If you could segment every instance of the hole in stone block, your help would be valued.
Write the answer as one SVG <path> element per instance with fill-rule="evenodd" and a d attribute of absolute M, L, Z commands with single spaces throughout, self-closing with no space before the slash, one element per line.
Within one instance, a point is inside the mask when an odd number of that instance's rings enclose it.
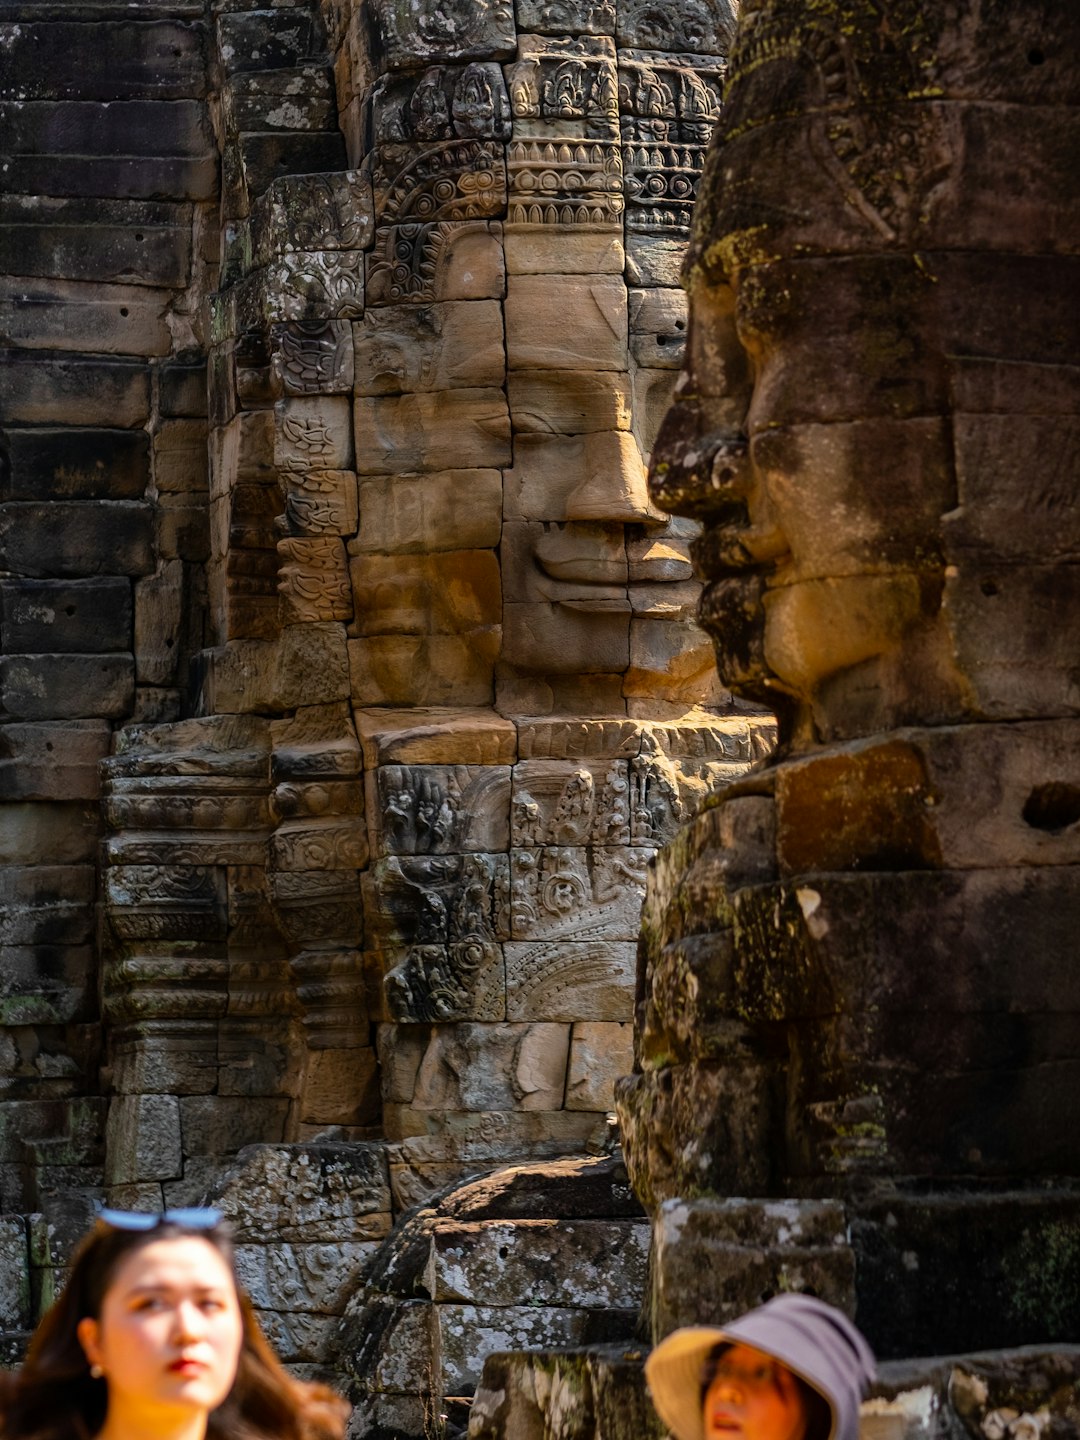
<path fill-rule="evenodd" d="M 120 307 L 120 313 L 122 317 L 127 318 L 129 314 L 129 309 L 126 307 Z"/>
<path fill-rule="evenodd" d="M 991 597 L 997 596 L 1000 591 L 996 582 L 988 579 L 983 582 L 980 587 L 981 591 L 984 596 Z"/>
<path fill-rule="evenodd" d="M 1030 65 L 1037 66 L 1043 64 L 1045 60 L 1045 54 L 1040 50 L 1036 48 L 1029 51 L 1027 58 Z"/>
<path fill-rule="evenodd" d="M 1080 819 L 1080 787 L 1062 782 L 1049 782 L 1032 789 L 1023 808 L 1022 817 L 1030 827 L 1055 833 L 1074 824 Z"/>

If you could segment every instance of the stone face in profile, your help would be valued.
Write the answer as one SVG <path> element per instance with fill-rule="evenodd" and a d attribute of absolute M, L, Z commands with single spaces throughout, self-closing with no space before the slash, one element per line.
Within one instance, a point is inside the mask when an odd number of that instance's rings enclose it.
<path fill-rule="evenodd" d="M 655 503 L 705 520 L 698 562 L 708 584 L 701 615 L 717 641 L 721 674 L 736 690 L 760 699 L 773 695 L 797 744 L 866 733 L 898 723 L 1012 713 L 1033 681 L 1040 692 L 1026 713 L 1067 713 L 1077 698 L 1051 632 L 1021 649 L 997 638 L 988 570 L 1009 568 L 1001 597 L 1028 611 L 1039 608 L 1035 572 L 1057 545 L 1063 515 L 1058 502 L 1040 502 L 1028 519 L 1045 530 L 1021 556 L 1008 525 L 971 539 L 990 469 L 972 454 L 974 418 L 1012 414 L 1011 431 L 1041 435 L 1043 407 L 1069 411 L 1067 361 L 1076 335 L 1042 308 L 1076 294 L 1076 215 L 1057 142 L 1077 121 L 1054 106 L 1068 97 L 1064 81 L 1026 58 L 1024 84 L 992 65 L 966 72 L 972 48 L 999 44 L 986 21 L 969 39 L 942 16 L 914 5 L 902 40 L 882 35 L 869 8 L 856 7 L 845 26 L 831 12 L 768 4 L 746 13 L 688 269 L 693 315 L 685 377 L 654 459 Z M 1001 197 L 997 176 L 1038 156 L 1023 204 Z M 991 104 L 1022 99 L 1026 106 L 993 112 Z"/>
<path fill-rule="evenodd" d="M 1071 762 L 1080 729 L 1080 700 L 1071 644 L 1080 616 L 1073 562 L 1080 546 L 1080 491 L 1075 442 L 1080 416 L 1080 224 L 1069 169 L 1080 129 L 1075 82 L 1062 57 L 1078 52 L 1080 17 L 1043 4 L 1004 15 L 902 0 L 885 24 L 875 4 L 744 3 L 686 267 L 691 309 L 685 365 L 653 454 L 650 497 L 657 506 L 703 523 L 692 553 L 706 584 L 700 607 L 725 685 L 780 712 L 782 748 L 776 761 L 695 819 L 660 856 L 646 897 L 637 1011 L 639 1072 L 621 1085 L 620 1106 L 634 1185 L 650 1206 L 686 1195 L 844 1196 L 855 1225 L 860 1315 L 873 1304 L 885 1253 L 926 1265 L 928 1227 L 944 1226 L 949 1203 L 933 1187 L 1032 1182 L 1080 1174 L 1070 1086 L 1080 1064 L 1069 936 L 1080 893 L 1074 846 L 1080 796 Z M 921 1301 L 908 1297 L 872 1319 L 892 1353 L 1003 1342 L 986 1317 L 943 1313 L 932 1334 L 912 1328 Z M 1012 1315 L 1009 1338 L 1050 1339 L 1043 1318 Z M 890 1218 L 864 1201 L 876 1186 Z M 900 1199 L 914 1181 L 920 1202 Z"/>

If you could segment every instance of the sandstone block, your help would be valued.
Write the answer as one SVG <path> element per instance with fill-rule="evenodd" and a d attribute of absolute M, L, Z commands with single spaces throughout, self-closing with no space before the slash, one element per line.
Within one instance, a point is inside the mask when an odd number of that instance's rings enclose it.
<path fill-rule="evenodd" d="M 393 474 L 402 472 L 443 471 L 456 467 L 482 468 L 510 463 L 510 424 L 505 397 L 500 389 L 463 389 L 397 396 L 357 397 L 355 411 L 357 469 L 360 474 Z"/>
<path fill-rule="evenodd" d="M 653 522 L 663 518 L 648 501 L 642 454 L 635 436 L 630 432 L 605 430 L 570 436 L 522 434 L 515 438 L 513 468 L 506 473 L 505 510 L 506 518 L 548 521 L 589 521 L 625 526 L 631 514 Z"/>
<path fill-rule="evenodd" d="M 636 942 L 600 940 L 561 940 L 535 942 L 510 941 L 504 946 L 507 970 L 507 1017 L 515 1021 L 540 1020 L 578 1021 L 586 1017 L 599 1021 L 626 1022 L 633 1017 Z"/>
<path fill-rule="evenodd" d="M 264 1245 L 279 1242 L 301 1245 L 380 1240 L 390 1229 L 390 1198 L 385 1152 L 381 1145 L 315 1142 L 296 1145 L 254 1145 L 242 1151 L 217 1192 L 219 1205 L 235 1227 L 239 1242 Z"/>
<path fill-rule="evenodd" d="M 281 472 L 296 472 L 351 469 L 353 457 L 349 399 L 341 396 L 291 396 L 277 402 L 274 408 L 274 440 L 273 463 Z"/>
<path fill-rule="evenodd" d="M 473 1306 L 445 1303 L 436 1307 L 443 1361 L 444 1386 L 455 1393 L 469 1392 L 479 1382 L 486 1357 L 493 1352 L 563 1348 L 628 1339 L 632 1331 L 637 1308 L 624 1310 L 544 1307 L 540 1306 Z"/>
<path fill-rule="evenodd" d="M 579 1151 L 599 1134 L 595 1115 L 560 1110 L 555 1112 L 521 1111 L 474 1114 L 467 1112 L 416 1112 L 387 1107 L 386 1120 L 388 1137 L 399 1142 L 388 1149 L 391 1163 L 421 1164 L 455 1161 L 470 1165 L 474 1170 L 514 1159 L 521 1161 L 556 1157 Z"/>
<path fill-rule="evenodd" d="M 95 813 L 91 807 L 75 802 L 49 804 L 33 803 L 6 803 L 0 810 L 0 863 L 32 865 L 93 863 L 97 828 Z"/>
<path fill-rule="evenodd" d="M 435 1026 L 419 1062 L 407 1108 L 414 1111 L 547 1111 L 561 1109 L 565 1085 L 570 1028 L 563 1024 L 487 1025 L 463 1023 L 452 1026 Z M 409 1088 L 401 1076 L 397 1083 L 398 1094 Z"/>
<path fill-rule="evenodd" d="M 108 1161 L 107 1184 L 121 1184 L 177 1178 L 182 1172 L 181 1134 L 179 1101 L 171 1095 L 133 1095 L 115 1097 L 110 1103 L 106 1133 Z"/>
<path fill-rule="evenodd" d="M 9 580 L 0 582 L 0 647 L 4 654 L 54 652 L 102 652 L 126 650 L 131 647 L 131 585 L 125 578 L 66 582 Z"/>
<path fill-rule="evenodd" d="M 683 618 L 681 605 L 672 617 L 655 618 L 651 615 L 635 616 L 630 624 L 630 664 L 624 682 L 624 692 L 628 697 L 655 698 L 692 705 L 707 703 L 717 689 L 714 652 L 710 639 L 689 619 Z"/>
<path fill-rule="evenodd" d="M 145 684 L 166 685 L 175 680 L 183 623 L 184 581 L 184 564 L 179 558 L 163 561 L 155 575 L 142 578 L 135 586 L 135 604 L 134 647 L 136 681 Z"/>
<path fill-rule="evenodd" d="M 687 295 L 681 288 L 648 288 L 629 291 L 629 328 L 631 352 L 638 366 L 677 369 L 681 366 L 685 348 L 687 317 Z"/>
<path fill-rule="evenodd" d="M 611 231 L 582 229 L 576 232 L 571 228 L 508 224 L 505 230 L 506 267 L 509 275 L 533 274 L 554 275 L 564 274 L 587 275 L 622 275 L 626 261 L 621 234 Z"/>
<path fill-rule="evenodd" d="M 502 472 L 492 469 L 438 471 L 429 475 L 364 476 L 359 483 L 360 511 L 363 518 L 359 536 L 348 545 L 351 554 L 373 552 L 400 554 L 493 548 L 500 540 L 502 505 Z"/>
<path fill-rule="evenodd" d="M 214 650 L 201 652 L 203 706 L 209 714 L 241 713 L 309 704 L 328 703 L 345 698 L 349 691 L 344 629 L 336 623 L 321 622 L 283 627 L 279 643 L 240 640 Z"/>
<path fill-rule="evenodd" d="M 680 238 L 669 238 L 665 236 L 631 232 L 627 237 L 627 275 L 632 284 L 653 287 L 676 287 L 680 282 L 682 265 L 686 250 L 685 242 Z"/>
<path fill-rule="evenodd" d="M 511 842 L 516 846 L 579 846 L 587 844 L 626 844 L 630 840 L 631 824 L 627 761 L 589 758 L 570 761 L 555 759 L 527 759 L 514 766 Z"/>
<path fill-rule="evenodd" d="M 606 1111 L 614 1108 L 614 1082 L 623 1075 L 629 1074 L 633 1066 L 633 1026 L 628 1023 L 618 1024 L 582 1020 L 573 1026 L 567 1076 L 566 1107 L 573 1110 Z"/>
<path fill-rule="evenodd" d="M 621 279 L 614 276 L 589 276 L 513 275 L 509 279 L 505 306 L 508 362 L 511 369 L 606 370 L 623 371 L 627 369 L 627 292 Z M 574 326 L 567 328 L 565 316 L 574 315 Z"/>
<path fill-rule="evenodd" d="M 142 430 L 90 429 L 73 424 L 65 426 L 43 426 L 36 428 L 5 428 L 9 459 L 0 476 L 0 495 L 5 500 L 53 501 L 64 498 L 102 498 L 128 501 L 142 497 L 149 480 L 149 436 Z"/>
<path fill-rule="evenodd" d="M 303 1244 L 284 1242 L 259 1245 L 243 1244 L 236 1247 L 236 1265 L 239 1281 L 257 1308 L 290 1314 L 296 1312 L 337 1316 L 358 1287 L 365 1268 L 377 1247 L 374 1242 L 337 1241 L 331 1243 Z"/>
<path fill-rule="evenodd" d="M 655 1335 L 658 1339 L 685 1324 L 724 1324 L 758 1303 L 762 1292 L 809 1291 L 829 1303 L 850 1312 L 854 1302 L 855 1258 L 848 1235 L 848 1221 L 841 1203 L 816 1200 L 705 1200 L 668 1200 L 659 1208 L 653 1225 L 654 1255 L 652 1276 Z"/>
<path fill-rule="evenodd" d="M 355 710 L 354 719 L 366 767 L 395 764 L 418 765 L 508 765 L 516 759 L 517 731 L 513 723 L 492 711 L 429 707 L 396 711 L 391 709 Z"/>
<path fill-rule="evenodd" d="M 505 851 L 509 845 L 510 795 L 511 772 L 508 766 L 383 765 L 365 775 L 367 814 L 376 854 L 425 855 Z"/>
<path fill-rule="evenodd" d="M 9 719 L 34 721 L 61 718 L 96 717 L 121 718 L 130 712 L 134 695 L 134 659 L 130 653 L 119 655 L 24 655 L 0 656 L 0 704 Z"/>
<path fill-rule="evenodd" d="M 32 577 L 84 577 L 92 575 L 141 575 L 154 569 L 151 507 L 142 503 L 105 501 L 77 502 L 11 503 L 0 506 L 0 565 L 6 570 Z"/>
<path fill-rule="evenodd" d="M 105 719 L 31 724 L 10 724 L 0 727 L 0 794 L 6 800 L 96 800 L 100 793 L 99 764 L 109 751 L 111 727 Z"/>
<path fill-rule="evenodd" d="M 645 868 L 653 851 L 627 845 L 565 845 L 559 848 L 515 849 L 510 854 L 512 927 L 515 940 L 591 939 L 596 940 L 635 940 L 641 921 L 641 905 L 645 895 Z"/>
<path fill-rule="evenodd" d="M 434 1374 L 434 1358 L 432 1352 L 432 1314 L 430 1304 L 417 1300 L 404 1300 L 396 1296 L 374 1296 L 362 1305 L 353 1305 L 347 1313 L 344 1341 L 348 1371 L 362 1390 L 369 1393 L 417 1391 L 419 1377 Z"/>
<path fill-rule="evenodd" d="M 203 419 L 177 419 L 162 422 L 154 436 L 153 443 L 155 484 L 159 493 L 202 493 L 208 490 L 207 427 Z"/>
<path fill-rule="evenodd" d="M 629 378 L 618 372 L 521 370 L 511 372 L 508 378 L 508 393 L 512 425 L 515 433 L 558 434 L 574 435 L 597 431 L 629 430 L 632 416 Z"/>
<path fill-rule="evenodd" d="M 30 1257 L 25 1222 L 21 1217 L 9 1217 L 0 1222 L 0 1295 L 0 1324 L 7 1330 L 26 1330 L 32 1326 Z"/>
<path fill-rule="evenodd" d="M 587 615 L 560 604 L 547 601 L 508 602 L 504 605 L 503 622 L 504 633 L 503 658 L 519 670 L 547 675 L 591 673 L 612 674 L 624 672 L 629 664 L 629 613 L 598 611 Z"/>
<path fill-rule="evenodd" d="M 30 354 L 11 351 L 0 360 L 4 374 L 5 418 L 11 422 L 34 425 L 94 426 L 106 415 L 113 427 L 140 427 L 149 415 L 149 373 L 145 362 L 119 358 L 95 358 Z"/>
<path fill-rule="evenodd" d="M 505 1019 L 505 969 L 501 945 L 474 935 L 448 944 L 424 943 L 413 945 L 404 954 L 389 949 L 384 956 L 375 957 L 375 963 L 397 961 L 385 974 L 383 1004 L 377 1013 L 382 1017 L 415 1024 L 467 1020 L 497 1022 Z"/>
<path fill-rule="evenodd" d="M 507 920 L 499 900 L 508 882 L 508 857 L 471 852 L 449 856 L 394 856 L 376 862 L 362 878 L 369 943 L 393 953 L 419 946 L 462 947 L 462 965 L 468 969 L 471 942 L 487 944 L 506 938 Z"/>
<path fill-rule="evenodd" d="M 353 326 L 357 395 L 394 395 L 461 388 L 486 388 L 502 386 L 505 369 L 501 305 L 495 300 L 442 302 L 421 307 L 413 305 L 387 306 L 371 310 Z"/>
<path fill-rule="evenodd" d="M 351 536 L 355 534 L 359 518 L 356 476 L 353 471 L 333 470 L 308 470 L 301 472 L 289 472 L 282 477 L 285 491 L 285 518 L 290 534 L 302 536 Z"/>
<path fill-rule="evenodd" d="M 333 1359 L 335 1338 L 339 1322 L 338 1316 L 294 1311 L 289 1313 L 276 1309 L 255 1311 L 259 1324 L 274 1350 L 281 1360 L 290 1366 L 303 1363 L 314 1363 L 324 1367 Z"/>
<path fill-rule="evenodd" d="M 531 1305 L 632 1310 L 644 1293 L 650 1228 L 646 1220 L 538 1220 L 465 1222 L 439 1219 L 433 1228 L 434 1301 L 498 1306 L 512 1303 L 527 1295 Z"/>
<path fill-rule="evenodd" d="M 355 1126 L 378 1122 L 378 1082 L 374 1050 L 366 1046 L 356 1046 L 351 1048 L 313 1050 L 308 1058 L 304 1079 L 302 1107 L 302 1120 L 309 1124 Z"/>
<path fill-rule="evenodd" d="M 493 672 L 501 641 L 501 629 L 494 627 L 464 636 L 442 635 L 390 635 L 348 640 L 351 694 L 354 703 L 361 705 L 395 705 L 442 706 L 491 704 L 494 689 Z"/>
<path fill-rule="evenodd" d="M 160 356 L 170 353 L 171 335 L 166 318 L 172 296 L 171 290 L 45 277 L 29 279 L 4 277 L 0 279 L 0 325 L 8 343 L 24 348 L 58 351 L 93 351 L 106 354 Z"/>
<path fill-rule="evenodd" d="M 356 616 L 354 629 L 362 636 L 430 633 L 456 635 L 496 626 L 501 622 L 502 600 L 499 563 L 494 550 L 444 551 L 434 556 L 353 554 L 350 565 Z"/>
<path fill-rule="evenodd" d="M 368 256 L 366 296 L 368 307 L 402 303 L 428 304 L 439 301 L 501 299 L 507 293 L 501 223 L 474 219 L 417 226 L 385 225 L 376 232 L 375 248 Z"/>
<path fill-rule="evenodd" d="M 505 572 L 504 585 L 507 601 L 518 603 L 542 603 L 552 601 L 567 607 L 579 606 L 616 615 L 630 608 L 626 597 L 627 567 L 624 535 L 619 527 L 585 523 L 559 527 L 539 521 L 507 521 L 504 527 L 502 553 Z"/>
<path fill-rule="evenodd" d="M 185 1155 L 210 1155 L 234 1152 L 247 1145 L 280 1143 L 283 1138 L 289 1100 L 274 1098 L 238 1098 L 207 1095 L 203 1096 L 182 1096 L 179 1100 L 179 1117 Z"/>

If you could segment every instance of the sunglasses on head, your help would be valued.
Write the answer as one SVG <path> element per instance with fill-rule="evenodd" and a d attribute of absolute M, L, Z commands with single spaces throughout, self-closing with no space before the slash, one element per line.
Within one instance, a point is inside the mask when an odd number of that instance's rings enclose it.
<path fill-rule="evenodd" d="M 196 1230 L 211 1230 L 223 1223 L 224 1215 L 219 1209 L 202 1207 L 167 1209 L 160 1212 L 142 1212 L 103 1208 L 95 1218 L 112 1228 L 128 1231 L 149 1231 L 167 1224 L 172 1224 L 182 1228 Z"/>

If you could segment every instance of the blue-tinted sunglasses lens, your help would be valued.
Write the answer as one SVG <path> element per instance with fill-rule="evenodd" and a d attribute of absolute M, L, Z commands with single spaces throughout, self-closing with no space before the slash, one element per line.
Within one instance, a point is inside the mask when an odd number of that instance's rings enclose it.
<path fill-rule="evenodd" d="M 222 1212 L 213 1208 L 191 1207 L 171 1209 L 156 1213 L 117 1210 L 105 1208 L 99 1212 L 98 1219 L 114 1228 L 130 1231 L 149 1231 L 168 1222 L 187 1229 L 211 1229 L 221 1224 L 223 1217 Z"/>

